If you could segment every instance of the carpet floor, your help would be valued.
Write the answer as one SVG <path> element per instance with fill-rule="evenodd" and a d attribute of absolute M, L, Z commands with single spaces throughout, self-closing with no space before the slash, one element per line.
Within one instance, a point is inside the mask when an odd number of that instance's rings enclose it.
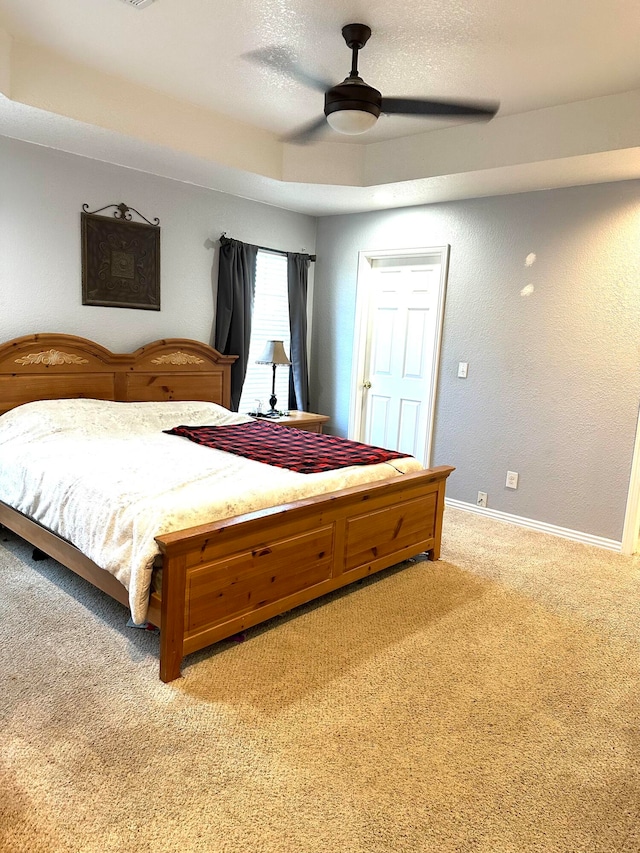
<path fill-rule="evenodd" d="M 158 636 L 126 627 L 126 610 L 53 561 L 33 562 L 28 544 L 0 530 L 0 850 L 4 853 L 81 853 L 199 851 L 206 853 L 551 853 L 638 853 L 640 841 L 640 560 L 447 508 L 442 560 L 408 562 L 247 632 L 245 642 L 226 641 L 185 659 L 183 678 L 167 686 L 158 681 Z"/>

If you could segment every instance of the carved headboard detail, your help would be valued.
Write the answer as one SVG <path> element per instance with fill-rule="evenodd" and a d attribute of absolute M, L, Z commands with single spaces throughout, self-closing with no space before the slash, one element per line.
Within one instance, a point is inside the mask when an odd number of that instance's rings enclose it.
<path fill-rule="evenodd" d="M 180 338 L 157 340 L 131 353 L 123 354 L 113 353 L 96 343 L 77 336 L 51 333 L 41 333 L 17 338 L 0 345 L 0 413 L 27 402 L 46 399 L 83 397 L 128 402 L 140 401 L 191 400 L 209 401 L 230 407 L 230 370 L 236 356 L 225 356 L 201 342 Z"/>

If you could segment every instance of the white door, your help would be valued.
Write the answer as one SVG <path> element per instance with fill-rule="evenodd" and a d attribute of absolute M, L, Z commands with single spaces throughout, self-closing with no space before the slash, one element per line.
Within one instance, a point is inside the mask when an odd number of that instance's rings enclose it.
<path fill-rule="evenodd" d="M 355 404 L 359 411 L 357 439 L 367 443 L 411 454 L 429 466 L 430 458 L 438 358 L 441 331 L 446 257 L 439 251 L 428 254 L 403 256 L 367 257 L 368 264 L 362 284 L 368 305 L 361 315 L 363 343 L 356 386 Z"/>

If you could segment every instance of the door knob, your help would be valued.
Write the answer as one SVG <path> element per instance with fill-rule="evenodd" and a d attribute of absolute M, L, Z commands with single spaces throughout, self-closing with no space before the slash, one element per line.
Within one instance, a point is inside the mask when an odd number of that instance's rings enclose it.
<path fill-rule="evenodd" d="M 368 390 L 369 389 L 372 387 L 372 383 L 369 381 L 367 380 L 363 382 L 363 388 Z"/>

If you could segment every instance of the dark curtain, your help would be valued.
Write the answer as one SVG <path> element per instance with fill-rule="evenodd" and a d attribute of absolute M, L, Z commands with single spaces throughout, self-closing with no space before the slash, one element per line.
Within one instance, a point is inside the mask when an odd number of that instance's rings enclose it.
<path fill-rule="evenodd" d="M 307 299 L 308 271 L 310 263 L 310 255 L 303 254 L 287 253 L 287 266 L 289 309 L 291 340 L 291 350 L 290 359 L 292 364 L 290 373 L 289 396 L 289 409 L 294 410 L 309 411 L 309 390 L 307 348 Z"/>
<path fill-rule="evenodd" d="M 220 244 L 215 339 L 214 346 L 218 351 L 226 355 L 237 355 L 238 357 L 231 370 L 231 407 L 234 411 L 238 410 L 243 385 L 246 374 L 251 334 L 251 322 L 255 289 L 257 251 L 258 247 L 222 236 Z"/>

